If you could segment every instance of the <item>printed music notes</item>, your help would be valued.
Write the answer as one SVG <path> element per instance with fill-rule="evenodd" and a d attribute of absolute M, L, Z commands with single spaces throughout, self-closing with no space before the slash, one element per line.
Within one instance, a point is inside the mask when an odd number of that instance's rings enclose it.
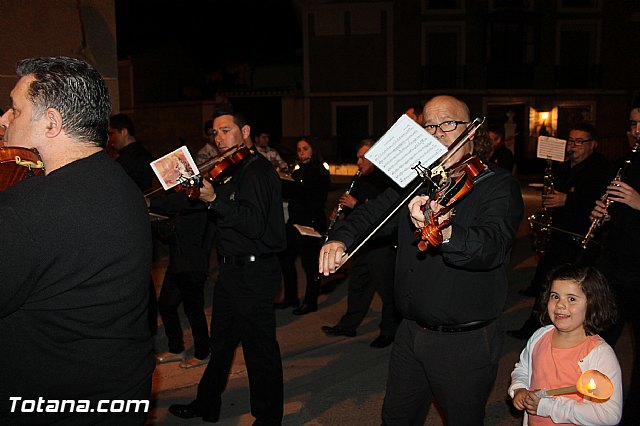
<path fill-rule="evenodd" d="M 537 153 L 537 158 L 545 159 L 549 159 L 554 161 L 563 162 L 565 158 L 566 140 L 564 140 L 547 136 L 539 136 L 538 140 Z"/>
<path fill-rule="evenodd" d="M 437 139 L 427 132 L 418 124 L 404 113 L 379 140 L 366 152 L 365 157 L 390 177 L 400 186 L 404 188 L 418 176 L 413 168 L 419 163 L 426 168 L 447 152 L 447 148 L 436 140 Z"/>

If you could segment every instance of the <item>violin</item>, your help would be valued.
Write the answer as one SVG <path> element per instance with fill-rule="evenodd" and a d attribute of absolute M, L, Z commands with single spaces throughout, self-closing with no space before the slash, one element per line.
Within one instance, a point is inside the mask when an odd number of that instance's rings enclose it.
<path fill-rule="evenodd" d="M 20 182 L 29 176 L 44 175 L 44 165 L 39 156 L 38 152 L 34 149 L 12 146 L 10 147 L 0 146 L 0 191 L 3 191 L 14 184 Z"/>
<path fill-rule="evenodd" d="M 433 246 L 440 246 L 443 242 L 442 228 L 443 229 L 450 225 L 452 219 L 448 218 L 439 223 L 437 219 L 451 211 L 453 205 L 473 189 L 475 178 L 481 174 L 488 167 L 476 156 L 467 155 L 460 161 L 452 166 L 443 183 L 433 190 L 429 198 L 443 207 L 438 212 L 434 212 L 428 205 L 422 207 L 425 214 L 424 227 L 416 232 L 422 238 L 417 247 L 421 251 L 426 251 L 429 243 Z"/>
<path fill-rule="evenodd" d="M 484 117 L 476 117 L 464 130 L 449 147 L 447 152 L 433 165 L 425 168 L 419 164 L 411 168 L 419 174 L 413 185 L 392 205 L 387 210 L 375 223 L 371 224 L 365 232 L 359 235 L 351 245 L 344 252 L 342 266 L 374 235 L 404 206 L 414 197 L 423 186 L 425 182 L 431 182 L 438 181 L 436 187 L 441 188 L 440 182 L 446 182 L 448 175 L 443 165 L 465 144 L 469 141 L 484 122 Z"/>
<path fill-rule="evenodd" d="M 198 167 L 200 174 L 191 178 L 177 186 L 177 191 L 184 191 L 190 198 L 195 199 L 199 197 L 200 193 L 200 187 L 202 187 L 203 179 L 209 181 L 214 187 L 228 182 L 232 175 L 243 162 L 253 151 L 245 146 L 242 145 L 232 148 L 220 156 L 212 158 Z"/>

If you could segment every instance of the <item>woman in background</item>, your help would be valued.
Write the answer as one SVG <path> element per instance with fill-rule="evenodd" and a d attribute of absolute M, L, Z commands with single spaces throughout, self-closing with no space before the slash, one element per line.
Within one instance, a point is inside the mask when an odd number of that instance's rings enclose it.
<path fill-rule="evenodd" d="M 297 158 L 297 165 L 291 175 L 293 180 L 283 180 L 283 198 L 289 200 L 288 207 L 289 218 L 286 225 L 287 235 L 287 248 L 280 256 L 280 260 L 284 283 L 284 297 L 282 302 L 276 304 L 276 308 L 283 309 L 290 307 L 295 307 L 292 313 L 296 315 L 303 315 L 317 311 L 317 301 L 320 283 L 318 279 L 317 260 L 320 248 L 323 242 L 323 237 L 304 235 L 293 225 L 301 225 L 312 228 L 321 235 L 325 234 L 327 223 L 325 212 L 325 204 L 330 184 L 330 174 L 325 166 L 321 155 L 312 142 L 306 138 L 301 138 L 296 144 Z M 299 256 L 306 276 L 306 289 L 303 303 L 299 306 L 297 275 L 295 264 L 296 257 Z"/>

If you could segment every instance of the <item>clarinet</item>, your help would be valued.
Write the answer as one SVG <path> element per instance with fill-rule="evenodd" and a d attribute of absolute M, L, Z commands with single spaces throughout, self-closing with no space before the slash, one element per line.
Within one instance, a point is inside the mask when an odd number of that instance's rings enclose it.
<path fill-rule="evenodd" d="M 338 203 L 335 213 L 332 218 L 327 228 L 325 236 L 325 243 L 328 239 L 328 235 L 333 229 L 336 223 L 339 219 L 342 214 L 344 207 L 342 203 Z M 359 169 L 353 177 L 345 193 L 349 195 L 353 191 L 355 184 L 361 175 L 361 171 Z"/>
<path fill-rule="evenodd" d="M 640 150 L 640 138 L 636 138 L 636 142 L 631 151 L 631 153 L 624 163 L 619 169 L 612 182 L 621 181 L 627 169 L 636 153 Z M 604 216 L 600 217 L 597 217 L 593 219 L 589 228 L 582 240 L 581 245 L 583 249 L 587 249 L 589 241 L 591 240 L 595 231 L 603 222 Z M 614 202 L 608 198 L 608 194 L 606 191 L 600 199 L 604 204 L 606 209 Z"/>

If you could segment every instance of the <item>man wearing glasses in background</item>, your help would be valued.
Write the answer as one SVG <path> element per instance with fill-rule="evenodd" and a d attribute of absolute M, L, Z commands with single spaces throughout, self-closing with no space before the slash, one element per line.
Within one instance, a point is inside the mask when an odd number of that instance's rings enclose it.
<path fill-rule="evenodd" d="M 474 188 L 454 206 L 455 215 L 445 214 L 441 215 L 443 245 L 436 247 L 430 246 L 426 252 L 420 252 L 416 246 L 417 238 L 414 231 L 424 226 L 425 214 L 421 207 L 426 205 L 438 212 L 442 207 L 424 195 L 416 196 L 396 214 L 380 232 L 380 236 L 395 233 L 398 239 L 394 287 L 395 302 L 402 319 L 395 336 L 390 357 L 388 378 L 382 412 L 383 424 L 387 426 L 424 424 L 432 400 L 436 400 L 447 425 L 483 425 L 486 401 L 495 381 L 502 347 L 503 335 L 500 317 L 507 294 L 507 266 L 512 243 L 523 215 L 523 203 L 518 182 L 509 172 L 493 165 L 474 180 Z M 397 200 L 397 191 L 389 189 L 355 210 L 330 234 L 320 253 L 319 271 L 328 276 L 344 261 L 343 254 L 347 246 L 379 219 Z M 466 128 L 471 118 L 467 104 L 451 96 L 436 96 L 426 103 L 423 110 L 423 128 L 448 148 Z M 443 166 L 448 168 L 473 151 L 473 141 L 468 141 Z M 446 218 L 451 220 L 447 225 L 442 222 Z"/>
<path fill-rule="evenodd" d="M 592 124 L 583 122 L 573 125 L 570 129 L 566 147 L 568 159 L 553 168 L 554 192 L 544 196 L 542 202 L 544 207 L 550 209 L 553 229 L 547 242 L 545 254 L 540 259 L 530 286 L 522 292 L 535 298 L 539 295 L 548 271 L 564 263 L 572 263 L 593 264 L 598 253 L 599 244 L 591 242 L 587 251 L 583 252 L 579 235 L 585 235 L 590 225 L 590 213 L 596 200 L 603 195 L 608 182 L 609 164 L 603 155 L 596 151 L 598 145 L 596 128 Z M 515 338 L 526 339 L 540 326 L 538 319 L 536 303 L 530 316 L 520 330 L 512 330 L 507 333 Z"/>

